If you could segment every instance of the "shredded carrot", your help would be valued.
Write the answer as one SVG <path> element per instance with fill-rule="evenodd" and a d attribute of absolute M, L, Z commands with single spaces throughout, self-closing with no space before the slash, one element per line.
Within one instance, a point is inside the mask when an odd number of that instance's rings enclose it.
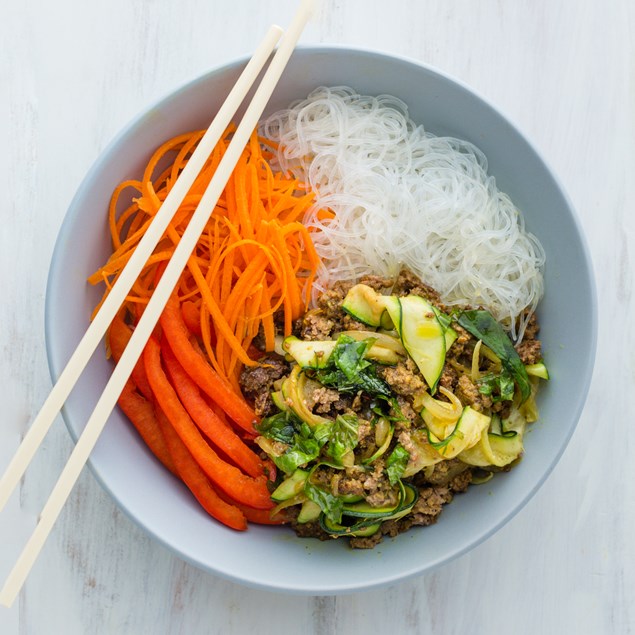
<path fill-rule="evenodd" d="M 268 161 L 276 144 L 253 133 L 218 203 L 178 285 L 177 291 L 180 301 L 194 301 L 199 311 L 202 334 L 215 333 L 216 341 L 212 344 L 209 337 L 203 337 L 205 349 L 216 370 L 237 390 L 239 376 L 243 366 L 258 363 L 246 353 L 255 333 L 263 331 L 267 350 L 273 349 L 273 313 L 281 310 L 285 336 L 290 334 L 293 323 L 306 309 L 319 262 L 312 244 L 311 234 L 300 222 L 314 202 L 314 195 L 290 175 L 272 171 Z M 93 285 L 105 281 L 107 294 L 202 137 L 202 130 L 176 136 L 161 145 L 148 162 L 141 181 L 129 180 L 118 186 L 113 195 L 108 216 L 114 254 L 89 280 Z M 147 269 L 170 258 L 231 139 L 235 128 L 232 124 L 227 130 L 201 171 L 155 252 L 146 265 Z M 128 303 L 146 304 L 153 288 L 152 277 L 141 275 L 127 299 Z M 325 209 L 321 217 L 329 218 L 333 213 Z M 207 320 L 212 329 L 204 327 Z"/>

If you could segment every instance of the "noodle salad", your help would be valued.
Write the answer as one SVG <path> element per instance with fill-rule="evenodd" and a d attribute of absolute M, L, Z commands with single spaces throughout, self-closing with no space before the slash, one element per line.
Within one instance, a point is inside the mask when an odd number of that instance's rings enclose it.
<path fill-rule="evenodd" d="M 540 380 L 549 378 L 542 356 L 535 311 L 543 292 L 544 252 L 508 196 L 498 190 L 481 151 L 466 141 L 432 135 L 410 119 L 406 105 L 394 96 L 364 97 L 345 87 L 323 88 L 261 122 L 239 161 L 118 404 L 157 458 L 187 486 L 208 514 L 231 528 L 244 531 L 250 523 L 291 525 L 298 535 L 327 539 L 345 536 L 353 547 L 368 548 L 415 525 L 431 524 L 454 495 L 515 465 L 522 456 L 525 426 L 538 418 L 536 395 Z M 169 140 L 156 150 L 140 180 L 127 180 L 115 190 L 109 210 L 113 255 L 88 281 L 106 284 L 106 296 L 203 134 L 192 131 Z M 208 160 L 110 328 L 107 353 L 117 362 L 235 129 L 230 127 Z"/>

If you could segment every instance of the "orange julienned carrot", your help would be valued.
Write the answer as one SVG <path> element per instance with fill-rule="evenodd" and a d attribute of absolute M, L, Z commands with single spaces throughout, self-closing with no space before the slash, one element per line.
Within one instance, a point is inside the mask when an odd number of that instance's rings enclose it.
<path fill-rule="evenodd" d="M 267 160 L 273 155 L 268 149 L 276 145 L 254 133 L 220 199 L 178 285 L 180 300 L 196 300 L 206 351 L 215 369 L 237 392 L 240 367 L 257 363 L 246 353 L 252 338 L 262 324 L 268 351 L 272 348 L 273 313 L 280 307 L 284 314 L 285 334 L 290 334 L 291 324 L 305 309 L 319 262 L 313 249 L 310 232 L 299 222 L 314 202 L 314 197 L 297 179 L 271 170 Z M 140 181 L 127 181 L 116 189 L 109 210 L 109 221 L 114 251 L 110 260 L 89 279 L 91 283 L 105 282 L 108 291 L 184 167 L 201 137 L 201 130 L 169 139 L 153 154 Z M 146 266 L 150 270 L 170 256 L 230 141 L 235 127 L 230 126 L 208 160 L 168 228 L 167 234 Z M 151 292 L 151 276 L 144 271 L 143 279 L 135 285 L 127 299 L 128 303 L 146 304 Z M 139 193 L 117 218 L 118 202 L 127 191 Z M 251 284 L 229 300 L 237 284 L 248 271 Z M 217 342 L 211 343 L 205 322 L 213 322 Z M 155 177 L 156 166 L 164 164 L 170 153 L 174 155 L 172 162 Z M 188 325 L 192 325 L 192 314 L 188 313 Z M 258 259 L 258 267 L 253 266 L 254 257 Z M 217 345 L 223 354 L 215 355 Z"/>
<path fill-rule="evenodd" d="M 193 334 L 200 337 L 202 334 L 200 314 L 200 310 L 193 301 L 189 300 L 181 303 L 181 309 L 183 320 L 188 330 Z"/>

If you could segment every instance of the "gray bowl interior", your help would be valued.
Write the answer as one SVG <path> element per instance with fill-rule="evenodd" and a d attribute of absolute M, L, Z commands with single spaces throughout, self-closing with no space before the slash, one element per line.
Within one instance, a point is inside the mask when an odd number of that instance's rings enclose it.
<path fill-rule="evenodd" d="M 364 589 L 391 583 L 431 569 L 471 549 L 498 529 L 523 507 L 554 467 L 573 432 L 585 400 L 594 360 L 596 332 L 596 302 L 590 261 L 575 214 L 548 167 L 522 135 L 504 117 L 465 86 L 432 69 L 409 61 L 371 52 L 337 48 L 297 49 L 270 103 L 268 112 L 287 106 L 292 100 L 302 98 L 318 85 L 350 85 L 363 94 L 393 94 L 408 103 L 412 118 L 437 135 L 452 135 L 472 141 L 484 151 L 500 188 L 508 193 L 524 213 L 528 228 L 539 237 L 547 253 L 546 294 L 539 310 L 545 355 L 552 377 L 540 396 L 541 420 L 526 437 L 526 455 L 518 467 L 480 487 L 475 487 L 446 508 L 436 525 L 386 540 L 374 551 L 353 551 L 342 541 L 322 542 L 297 539 L 289 529 L 251 526 L 246 534 L 225 529 L 207 516 L 180 483 L 162 469 L 117 409 L 113 413 L 89 461 L 95 476 L 123 510 L 143 528 L 188 561 L 205 570 L 251 586 L 299 593 L 328 594 Z M 105 213 L 112 190 L 123 179 L 137 176 L 154 148 L 162 141 L 183 131 L 207 126 L 244 64 L 240 62 L 217 70 L 182 88 L 147 111 L 122 132 L 91 169 L 74 198 L 59 234 L 51 267 L 46 302 L 46 338 L 51 376 L 56 379 L 87 326 L 90 313 L 102 291 L 88 286 L 85 280 L 110 253 Z M 78 437 L 112 369 L 100 347 L 64 408 L 64 417 L 73 439 Z"/>

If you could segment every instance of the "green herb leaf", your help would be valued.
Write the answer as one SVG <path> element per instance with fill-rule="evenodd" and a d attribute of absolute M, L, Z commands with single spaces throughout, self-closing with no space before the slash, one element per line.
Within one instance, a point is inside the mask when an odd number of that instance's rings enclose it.
<path fill-rule="evenodd" d="M 377 376 L 375 365 L 365 358 L 366 352 L 373 342 L 372 338 L 360 341 L 355 340 L 349 336 L 341 335 L 338 339 L 325 368 L 317 370 L 315 377 L 323 385 L 335 387 L 339 392 L 356 392 L 361 390 L 371 395 L 383 395 L 389 397 L 391 393 L 390 388 L 384 381 Z"/>
<path fill-rule="evenodd" d="M 339 415 L 331 427 L 331 434 L 329 443 L 327 448 L 327 452 L 337 463 L 341 465 L 343 456 L 356 447 L 358 443 L 358 436 L 359 420 L 353 415 Z"/>
<path fill-rule="evenodd" d="M 272 458 L 277 467 L 288 474 L 294 472 L 297 468 L 310 462 L 317 458 L 320 452 L 321 445 L 314 437 L 313 432 L 309 426 L 290 411 L 285 411 L 264 419 L 255 428 L 265 437 L 284 443 L 289 446 L 283 454 Z"/>
<path fill-rule="evenodd" d="M 292 444 L 296 431 L 300 429 L 302 422 L 291 410 L 288 411 L 281 411 L 269 417 L 265 418 L 255 426 L 257 431 L 262 435 L 268 438 L 284 443 Z"/>
<path fill-rule="evenodd" d="M 397 444 L 393 451 L 389 456 L 386 462 L 386 471 L 391 485 L 395 485 L 401 478 L 405 470 L 410 457 L 408 452 L 401 444 Z"/>
<path fill-rule="evenodd" d="M 304 491 L 308 498 L 317 504 L 325 515 L 333 522 L 337 523 L 341 523 L 343 508 L 343 501 L 328 491 L 311 483 L 310 478 L 305 482 Z"/>
<path fill-rule="evenodd" d="M 531 387 L 526 370 L 511 341 L 502 327 L 489 312 L 482 310 L 468 310 L 459 314 L 457 320 L 460 326 L 479 339 L 499 357 L 504 368 L 511 376 L 519 388 L 523 402 L 531 395 Z"/>
<path fill-rule="evenodd" d="M 511 374 L 505 369 L 499 374 L 490 373 L 479 378 L 476 382 L 479 392 L 485 395 L 490 396 L 493 402 L 505 401 L 509 401 L 513 400 L 514 392 L 514 380 Z"/>
<path fill-rule="evenodd" d="M 388 399 L 382 395 L 378 395 L 378 400 L 370 403 L 370 408 L 373 413 L 379 417 L 382 417 L 392 422 L 407 422 L 408 420 L 403 413 L 396 397 L 392 396 Z"/>

